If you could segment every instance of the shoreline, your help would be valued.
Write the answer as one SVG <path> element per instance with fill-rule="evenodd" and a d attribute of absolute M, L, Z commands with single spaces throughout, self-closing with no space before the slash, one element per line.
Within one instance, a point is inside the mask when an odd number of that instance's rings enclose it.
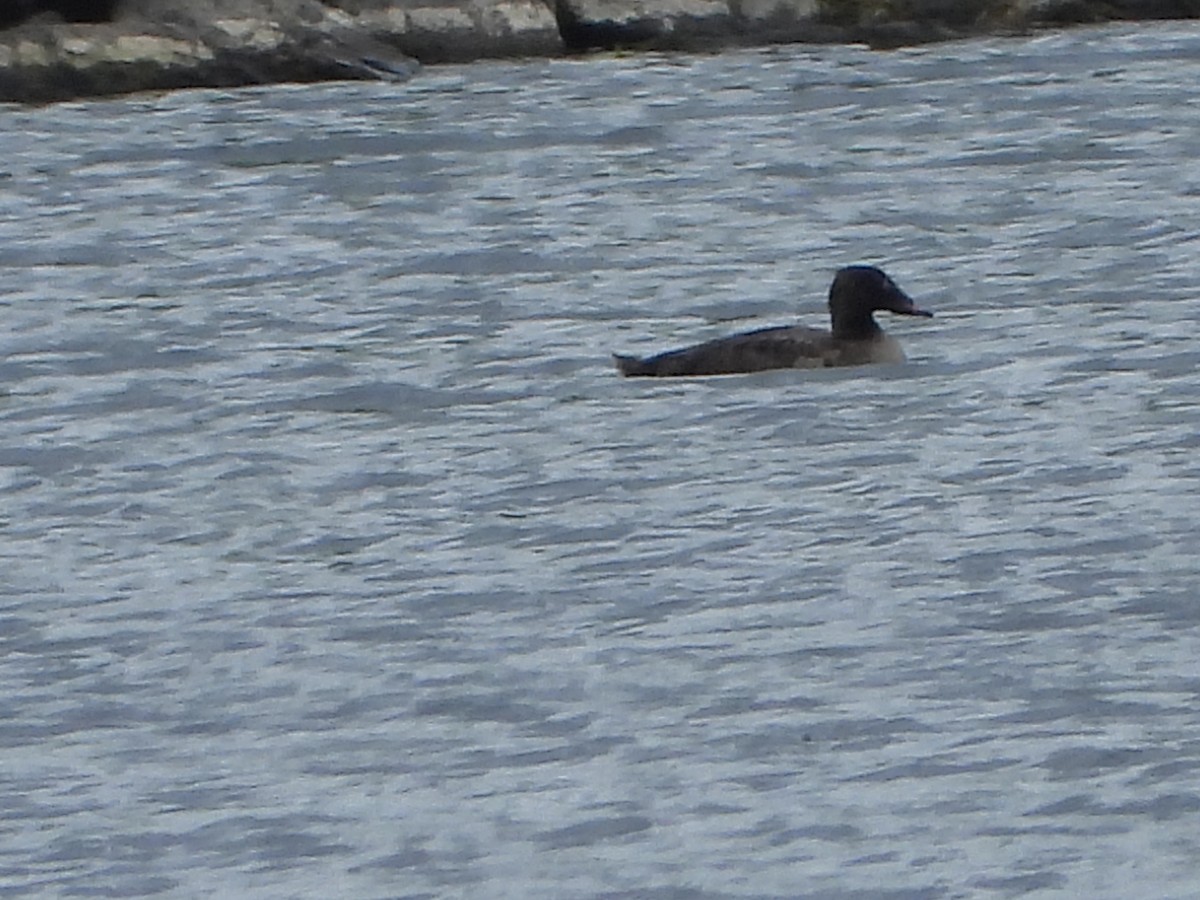
<path fill-rule="evenodd" d="M 0 28 L 0 102 L 34 104 L 174 89 L 349 80 L 408 80 L 424 65 L 496 58 L 573 56 L 595 51 L 719 51 L 726 48 L 794 43 L 867 45 L 878 50 L 983 36 L 1015 36 L 1045 29 L 1110 22 L 1200 18 L 1200 0 L 768 0 L 115 0 L 90 4 L 72 0 L 22 0 Z"/>

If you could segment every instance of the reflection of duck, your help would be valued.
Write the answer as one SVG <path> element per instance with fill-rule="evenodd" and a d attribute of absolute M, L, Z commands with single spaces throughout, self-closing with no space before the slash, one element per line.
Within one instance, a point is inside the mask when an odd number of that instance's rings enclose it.
<path fill-rule="evenodd" d="M 881 270 L 873 266 L 857 265 L 839 269 L 830 288 L 829 305 L 832 328 L 829 332 L 803 326 L 776 326 L 716 339 L 704 343 L 643 358 L 613 354 L 618 369 L 625 376 L 691 376 L 744 373 L 779 368 L 809 368 L 903 362 L 906 358 L 897 340 L 884 333 L 873 317 L 875 311 L 884 310 L 903 315 L 930 317 L 933 313 L 922 310 Z"/>

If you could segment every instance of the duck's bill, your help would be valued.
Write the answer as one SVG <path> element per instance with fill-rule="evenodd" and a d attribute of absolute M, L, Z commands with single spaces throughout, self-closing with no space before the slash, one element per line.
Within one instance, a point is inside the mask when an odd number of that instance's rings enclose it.
<path fill-rule="evenodd" d="M 894 310 L 897 314 L 925 317 L 933 317 L 933 312 L 919 308 L 914 305 L 903 308 Z"/>

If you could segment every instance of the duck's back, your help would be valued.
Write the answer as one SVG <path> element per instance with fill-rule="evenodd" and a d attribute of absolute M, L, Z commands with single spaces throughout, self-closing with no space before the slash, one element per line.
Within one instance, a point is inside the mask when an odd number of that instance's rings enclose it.
<path fill-rule="evenodd" d="M 619 369 L 625 376 L 672 376 L 737 374 L 783 368 L 813 368 L 839 364 L 837 348 L 827 332 L 802 326 L 777 326 L 720 338 L 686 348 L 664 352 L 644 359 L 619 355 L 614 356 Z"/>

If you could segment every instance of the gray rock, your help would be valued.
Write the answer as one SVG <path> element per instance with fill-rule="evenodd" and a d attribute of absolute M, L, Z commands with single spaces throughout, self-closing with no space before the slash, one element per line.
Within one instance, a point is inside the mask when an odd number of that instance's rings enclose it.
<path fill-rule="evenodd" d="M 302 82 L 337 79 L 404 79 L 414 72 L 417 64 L 357 25 L 353 18 L 313 0 L 121 0 L 111 23 L 91 24 L 46 21 L 39 18 L 0 33 L 0 101 L 45 102 L 66 98 L 198 86 L 216 87 L 291 81 Z"/>
<path fill-rule="evenodd" d="M 815 0 L 732 0 L 731 7 L 739 18 L 747 23 L 788 22 L 803 21 L 817 18 L 820 13 L 820 4 Z"/>
<path fill-rule="evenodd" d="M 757 40 L 779 42 L 822 40 L 832 36 L 821 20 L 821 4 L 816 0 L 730 0 L 731 9 L 743 30 Z"/>
<path fill-rule="evenodd" d="M 610 48 L 711 49 L 729 45 L 791 41 L 862 41 L 876 47 L 889 47 L 995 31 L 1121 18 L 1193 17 L 1200 14 L 1200 0 L 0 0 L 0 101 L 44 102 L 64 98 L 191 86 L 232 86 L 267 82 L 410 77 L 418 62 L 433 63 L 515 55 L 557 55 L 565 51 Z"/>
<path fill-rule="evenodd" d="M 494 57 L 560 55 L 564 48 L 552 5 L 542 0 L 328 0 L 329 4 L 351 18 L 358 27 L 395 46 L 403 53 L 428 64 Z"/>
<path fill-rule="evenodd" d="M 727 39 L 737 35 L 739 30 L 737 21 L 726 0 L 557 0 L 556 11 L 564 42 L 572 49 L 583 49 L 643 46 L 668 47 L 675 46 L 694 47 L 708 40 Z"/>

